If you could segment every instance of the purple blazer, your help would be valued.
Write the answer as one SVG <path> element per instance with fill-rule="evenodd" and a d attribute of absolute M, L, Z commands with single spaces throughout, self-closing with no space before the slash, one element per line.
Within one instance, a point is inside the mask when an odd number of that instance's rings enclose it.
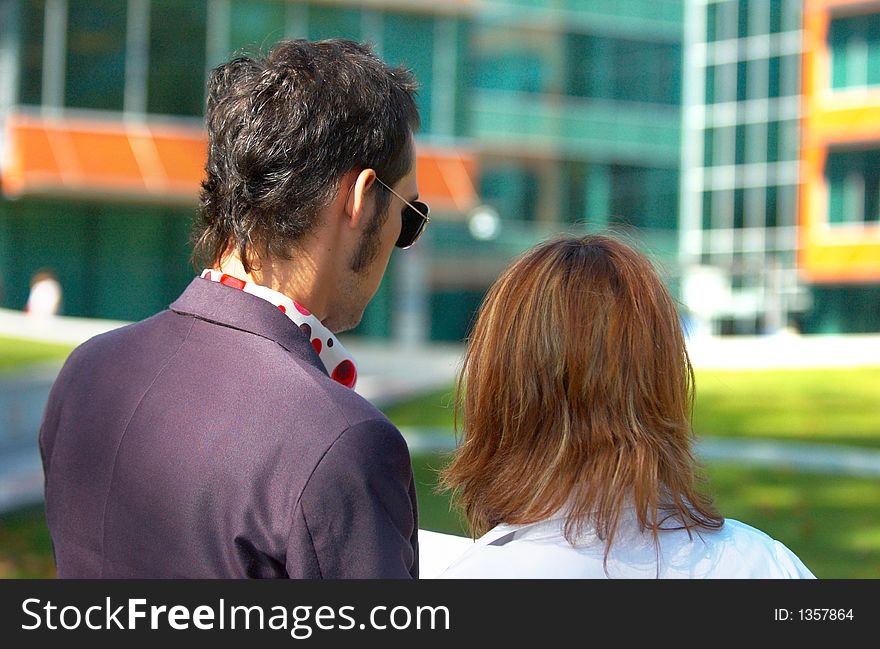
<path fill-rule="evenodd" d="M 253 295 L 197 277 L 167 311 L 89 340 L 72 352 L 52 387 L 39 434 L 46 481 L 46 510 L 59 578 L 414 578 L 418 576 L 417 503 L 409 452 L 403 437 L 387 418 L 361 396 L 331 380 L 306 336 L 278 308 Z"/>

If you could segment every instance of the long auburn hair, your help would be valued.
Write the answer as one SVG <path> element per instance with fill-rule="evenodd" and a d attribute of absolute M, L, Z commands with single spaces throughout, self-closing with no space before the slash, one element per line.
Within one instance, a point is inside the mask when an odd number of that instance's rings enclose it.
<path fill-rule="evenodd" d="M 591 235 L 580 238 L 563 237 L 538 245 L 516 260 L 493 285 L 482 305 L 466 351 L 457 387 L 456 424 L 462 427 L 462 441 L 441 476 L 441 488 L 451 490 L 475 538 L 500 523 L 525 524 L 541 521 L 560 511 L 566 512 L 565 536 L 572 544 L 588 525 L 605 543 L 606 562 L 625 507 L 634 507 L 640 529 L 650 531 L 658 552 L 660 529 L 716 529 L 724 523 L 710 499 L 696 490 L 701 479 L 691 449 L 693 435 L 690 424 L 694 379 L 675 303 L 647 257 L 609 236 Z"/>

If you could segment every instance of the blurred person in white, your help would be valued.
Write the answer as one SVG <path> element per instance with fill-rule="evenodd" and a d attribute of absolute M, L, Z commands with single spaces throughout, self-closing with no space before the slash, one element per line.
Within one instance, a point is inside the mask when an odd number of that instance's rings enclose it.
<path fill-rule="evenodd" d="M 62 288 L 56 275 L 52 270 L 44 269 L 35 273 L 31 278 L 29 295 L 24 310 L 28 314 L 37 317 L 47 317 L 56 315 L 60 311 L 62 299 Z"/>
<path fill-rule="evenodd" d="M 514 262 L 492 286 L 482 307 L 467 349 L 458 386 L 458 410 L 463 426 L 463 439 L 441 479 L 464 514 L 476 541 L 441 574 L 442 578 L 815 578 L 793 551 L 761 531 L 736 520 L 724 518 L 696 485 L 702 480 L 692 453 L 693 435 L 690 424 L 694 378 L 674 300 L 645 256 L 611 237 L 592 235 L 583 238 L 563 237 L 538 245 Z"/>

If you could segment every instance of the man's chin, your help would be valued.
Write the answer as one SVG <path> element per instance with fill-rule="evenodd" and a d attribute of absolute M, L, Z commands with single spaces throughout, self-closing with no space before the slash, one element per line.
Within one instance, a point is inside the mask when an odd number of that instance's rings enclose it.
<path fill-rule="evenodd" d="M 360 323 L 363 315 L 363 311 L 354 318 L 350 318 L 336 322 L 335 320 L 328 323 L 324 323 L 325 325 L 332 333 L 337 335 L 356 328 Z"/>

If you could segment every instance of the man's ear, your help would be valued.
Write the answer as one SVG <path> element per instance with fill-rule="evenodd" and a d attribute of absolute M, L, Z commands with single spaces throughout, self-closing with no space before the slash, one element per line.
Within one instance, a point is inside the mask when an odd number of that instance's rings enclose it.
<path fill-rule="evenodd" d="M 349 226 L 356 229 L 361 226 L 365 218 L 369 216 L 369 211 L 374 203 L 372 199 L 367 195 L 376 180 L 376 172 L 372 169 L 365 169 L 358 173 L 346 202 L 346 212 L 350 217 Z"/>

